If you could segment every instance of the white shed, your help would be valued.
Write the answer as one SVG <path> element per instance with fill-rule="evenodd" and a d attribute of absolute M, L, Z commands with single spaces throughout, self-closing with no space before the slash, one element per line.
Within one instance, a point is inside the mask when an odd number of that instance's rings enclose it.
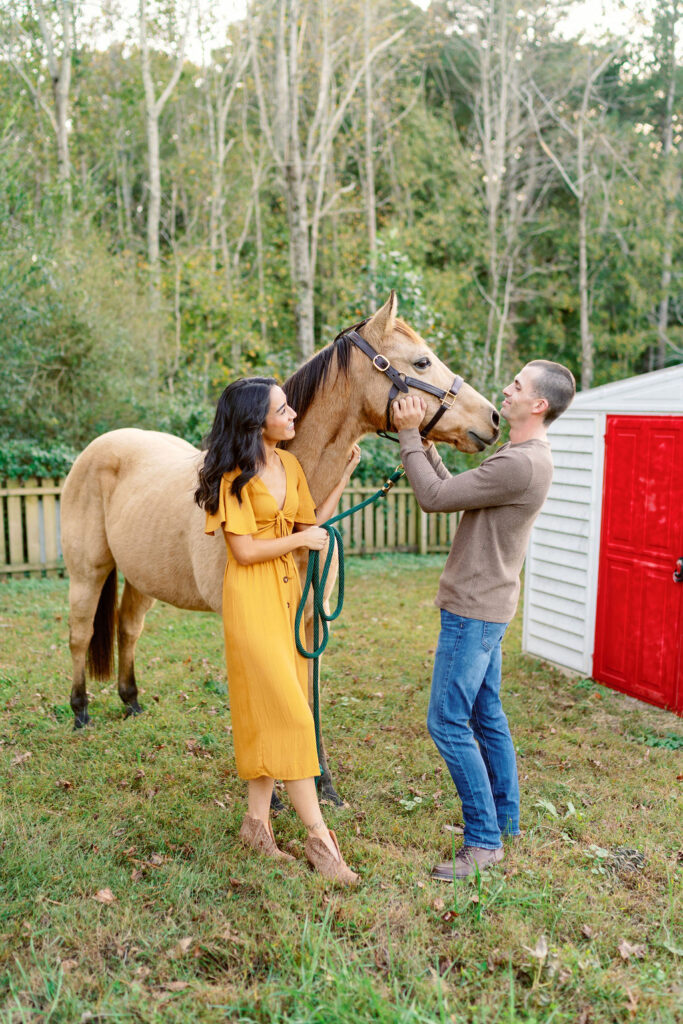
<path fill-rule="evenodd" d="M 662 706 L 683 712 L 683 584 L 674 581 L 677 559 L 683 557 L 683 368 L 683 364 L 580 392 L 569 409 L 549 428 L 555 471 L 548 499 L 534 526 L 526 563 L 523 650 Z"/>

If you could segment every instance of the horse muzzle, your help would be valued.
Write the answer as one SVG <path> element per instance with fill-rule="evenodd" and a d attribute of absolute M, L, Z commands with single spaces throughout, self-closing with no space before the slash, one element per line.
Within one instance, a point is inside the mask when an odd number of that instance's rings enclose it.
<path fill-rule="evenodd" d="M 477 450 L 481 451 L 497 441 L 500 435 L 500 431 L 496 428 L 489 438 L 485 439 L 475 432 L 471 430 L 467 431 L 467 436 L 472 442 L 476 446 Z"/>

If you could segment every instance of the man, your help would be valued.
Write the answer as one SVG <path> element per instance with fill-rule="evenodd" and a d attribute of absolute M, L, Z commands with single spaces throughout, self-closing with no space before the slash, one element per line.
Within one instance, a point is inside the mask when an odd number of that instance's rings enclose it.
<path fill-rule="evenodd" d="M 441 610 L 441 630 L 435 656 L 428 720 L 428 729 L 447 765 L 461 800 L 465 827 L 463 846 L 452 860 L 434 867 L 433 878 L 451 881 L 484 869 L 503 859 L 502 836 L 519 836 L 519 790 L 514 747 L 500 698 L 501 674 L 501 640 L 516 610 L 520 586 L 519 578 L 533 522 L 547 497 L 553 466 L 545 428 L 567 408 L 576 392 L 572 372 L 557 363 L 537 359 L 527 364 L 505 389 L 501 413 L 510 426 L 510 440 L 478 467 L 454 476 L 447 471 L 431 443 L 423 443 L 418 430 L 425 413 L 425 400 L 411 395 L 393 402 L 393 421 L 399 433 L 403 466 L 423 511 L 463 511 L 441 579 L 435 603 Z"/>

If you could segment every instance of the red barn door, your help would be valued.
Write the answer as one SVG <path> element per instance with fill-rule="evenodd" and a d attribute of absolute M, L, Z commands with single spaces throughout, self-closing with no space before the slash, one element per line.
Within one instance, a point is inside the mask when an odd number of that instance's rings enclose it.
<path fill-rule="evenodd" d="M 594 678 L 630 695 L 683 714 L 683 584 L 672 579 L 677 560 L 683 556 L 683 417 L 607 416 L 603 504 L 593 674 Z"/>

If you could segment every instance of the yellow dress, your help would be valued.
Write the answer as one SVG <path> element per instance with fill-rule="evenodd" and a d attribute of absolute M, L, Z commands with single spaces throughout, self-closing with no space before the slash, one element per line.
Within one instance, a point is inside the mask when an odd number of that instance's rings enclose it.
<path fill-rule="evenodd" d="M 309 778 L 320 774 L 313 719 L 308 703 L 308 672 L 306 660 L 297 651 L 295 641 L 295 617 L 301 594 L 301 584 L 292 553 L 251 565 L 241 565 L 232 557 L 229 547 L 223 586 L 222 607 L 234 747 L 238 775 L 246 780 L 266 776 L 284 780 Z M 211 534 L 220 527 L 226 532 L 266 539 L 290 536 L 295 523 L 315 525 L 315 507 L 299 460 L 285 450 L 277 450 L 286 471 L 286 494 L 282 510 L 260 477 L 253 477 L 241 491 L 241 506 L 229 488 L 239 469 L 223 475 L 216 514 L 207 513 L 205 532 Z"/>

